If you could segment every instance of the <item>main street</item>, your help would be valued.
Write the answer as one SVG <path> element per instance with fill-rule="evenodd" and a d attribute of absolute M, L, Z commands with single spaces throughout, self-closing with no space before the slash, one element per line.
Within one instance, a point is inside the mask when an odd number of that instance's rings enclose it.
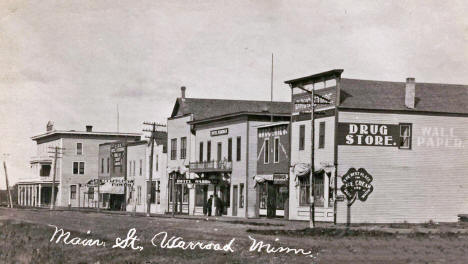
<path fill-rule="evenodd" d="M 360 234 L 346 235 L 344 227 L 333 229 L 331 225 L 323 225 L 318 233 L 303 232 L 308 223 L 286 221 L 218 219 L 154 217 L 148 217 L 117 214 L 73 211 L 49 211 L 45 209 L 14 209 L 0 208 L 0 262 L 39 263 L 110 263 L 294 263 L 416 263 L 433 262 L 462 263 L 468 256 L 468 236 L 464 233 L 468 225 L 448 225 L 438 228 L 441 234 L 425 235 L 421 233 L 414 234 L 415 230 L 425 226 L 409 226 L 405 227 L 409 234 L 394 234 L 375 232 L 386 228 L 379 226 L 369 227 L 375 231 Z M 106 246 L 87 246 L 65 243 L 63 237 L 58 242 L 57 235 L 50 241 L 56 229 L 52 226 L 71 232 L 68 242 L 74 237 L 82 239 L 97 239 L 105 242 Z M 127 248 L 112 248 L 118 238 L 125 239 L 131 228 L 135 228 L 135 247 L 143 247 L 142 250 Z M 253 240 L 271 244 L 270 249 L 286 248 L 305 250 L 296 254 L 293 250 L 268 254 L 266 246 L 260 250 L 250 251 Z M 200 244 L 218 243 L 221 247 L 229 243 L 233 238 L 232 251 L 217 250 L 202 248 Z M 180 237 L 172 248 L 161 248 L 161 239 L 165 233 L 161 232 L 167 232 L 167 239 L 173 236 Z M 193 250 L 176 248 L 180 241 L 199 243 Z M 153 246 L 151 239 L 160 233 Z M 309 257 L 301 253 L 310 251 Z"/>

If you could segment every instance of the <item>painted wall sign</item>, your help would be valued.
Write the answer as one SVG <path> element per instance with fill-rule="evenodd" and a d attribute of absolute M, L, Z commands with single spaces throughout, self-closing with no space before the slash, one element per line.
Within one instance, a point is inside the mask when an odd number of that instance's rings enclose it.
<path fill-rule="evenodd" d="M 350 205 L 354 202 L 356 198 L 364 202 L 373 191 L 373 187 L 371 183 L 373 178 L 364 168 L 360 168 L 357 170 L 354 168 L 350 168 L 346 174 L 342 176 L 342 180 L 343 184 L 341 187 L 341 191 L 347 199 Z"/>
<path fill-rule="evenodd" d="M 398 147 L 399 133 L 399 124 L 382 124 L 360 123 L 339 123 L 338 134 L 338 145 L 370 146 Z"/>
<path fill-rule="evenodd" d="M 213 181 L 205 179 L 177 179 L 175 183 L 176 184 L 204 184 L 208 185 L 214 183 Z"/>
<path fill-rule="evenodd" d="M 429 127 L 421 127 L 420 134 L 415 138 L 416 146 L 419 147 L 442 148 L 463 148 L 463 141 L 458 130 L 456 132 L 454 127 Z"/>
<path fill-rule="evenodd" d="M 113 161 L 114 167 L 120 167 L 124 161 L 125 151 L 125 145 L 122 143 L 113 143 L 110 148 L 111 156 Z"/>
<path fill-rule="evenodd" d="M 316 90 L 315 89 L 314 93 L 322 97 L 314 97 L 315 109 L 318 110 L 328 108 L 335 105 L 336 87 L 330 87 L 322 89 Z M 311 109 L 311 99 L 309 93 L 303 92 L 305 93 L 301 93 L 293 94 L 292 99 L 293 104 L 294 102 L 294 110 L 292 114 L 295 115 L 302 113 L 310 113 Z M 323 98 L 327 99 L 325 101 Z M 331 102 L 326 102 L 328 100 Z"/>
<path fill-rule="evenodd" d="M 223 129 L 212 130 L 210 131 L 210 135 L 212 136 L 227 135 L 228 133 L 228 128 L 221 128 Z"/>
<path fill-rule="evenodd" d="M 287 135 L 288 133 L 288 129 L 287 125 L 277 125 L 279 126 L 269 127 L 259 128 L 258 131 L 258 136 L 259 138 L 272 137 L 276 136 Z"/>

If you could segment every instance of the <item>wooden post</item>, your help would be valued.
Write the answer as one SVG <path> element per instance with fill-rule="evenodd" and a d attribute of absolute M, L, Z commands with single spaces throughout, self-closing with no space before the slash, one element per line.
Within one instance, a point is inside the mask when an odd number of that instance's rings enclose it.
<path fill-rule="evenodd" d="M 57 145 L 54 149 L 54 162 L 53 175 L 52 186 L 51 199 L 51 203 L 50 210 L 54 210 L 55 206 L 55 187 L 56 171 L 56 167 L 58 151 L 58 148 Z"/>
<path fill-rule="evenodd" d="M 351 205 L 352 205 L 351 201 L 348 200 L 347 207 L 347 219 L 346 226 L 349 227 L 351 222 Z"/>
<path fill-rule="evenodd" d="M 172 206 L 172 217 L 174 217 L 175 211 L 175 198 L 176 200 L 175 195 L 175 172 L 172 173 L 171 187 L 172 191 L 171 190 Z"/>
<path fill-rule="evenodd" d="M 315 126 L 314 113 L 315 109 L 314 98 L 314 83 L 312 86 L 311 94 L 310 92 L 311 98 L 311 156 L 310 177 L 309 183 L 310 191 L 310 220 L 309 227 L 314 229 L 315 225 L 315 204 L 314 197 L 315 199 L 314 186 L 314 174 L 315 168 L 314 163 L 315 157 L 315 138 L 314 140 L 315 134 Z"/>
<path fill-rule="evenodd" d="M 152 125 L 151 138 L 150 136 L 151 144 L 151 148 L 149 166 L 149 184 L 147 188 L 147 200 L 146 198 L 147 204 L 147 211 L 146 216 L 150 216 L 151 199 L 152 183 L 153 165 L 154 145 L 156 129 L 156 123 L 153 123 Z"/>
<path fill-rule="evenodd" d="M 4 168 L 5 174 L 5 178 L 7 191 L 8 195 L 9 205 L 10 208 L 13 208 L 12 197 L 11 198 L 11 193 L 8 180 L 8 175 L 7 170 L 6 161 L 3 161 Z"/>
<path fill-rule="evenodd" d="M 98 198 L 97 203 L 97 212 L 100 212 L 100 184 L 101 186 L 99 176 L 96 182 L 97 182 L 97 194 Z"/>

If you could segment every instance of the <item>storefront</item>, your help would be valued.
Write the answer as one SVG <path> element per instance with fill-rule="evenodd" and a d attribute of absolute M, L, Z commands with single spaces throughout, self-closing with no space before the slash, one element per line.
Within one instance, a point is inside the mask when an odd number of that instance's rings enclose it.
<path fill-rule="evenodd" d="M 257 175 L 253 178 L 257 183 L 256 188 L 258 189 L 259 197 L 259 216 L 265 216 L 270 218 L 287 216 L 289 212 L 289 204 L 288 174 L 275 174 L 273 175 Z"/>

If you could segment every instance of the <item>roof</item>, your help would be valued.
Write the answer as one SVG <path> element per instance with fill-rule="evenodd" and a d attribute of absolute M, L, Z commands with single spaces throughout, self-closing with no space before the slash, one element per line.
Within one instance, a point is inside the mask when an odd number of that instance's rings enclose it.
<path fill-rule="evenodd" d="M 89 132 L 85 131 L 65 130 L 54 130 L 35 136 L 31 137 L 32 140 L 38 140 L 47 137 L 55 135 L 70 135 L 91 136 L 101 136 L 106 137 L 104 136 L 125 137 L 139 137 L 142 135 L 138 133 L 131 133 L 109 132 Z"/>
<path fill-rule="evenodd" d="M 178 98 L 174 107 L 171 118 L 191 114 L 193 115 L 193 121 L 201 120 L 238 113 L 247 114 L 251 113 L 272 114 L 284 114 L 289 115 L 291 111 L 291 102 L 285 102 L 258 101 L 248 100 L 239 100 L 217 99 L 182 98 Z"/>
<path fill-rule="evenodd" d="M 289 122 L 282 121 L 284 122 L 277 122 L 266 124 L 256 126 L 256 128 L 261 128 L 272 127 L 285 125 L 289 125 Z"/>
<path fill-rule="evenodd" d="M 351 79 L 341 78 L 340 103 L 340 108 L 347 108 L 373 110 L 388 110 L 415 111 L 449 113 L 468 114 L 468 85 L 443 84 L 427 83 L 420 83 L 416 82 L 415 89 L 416 101 L 414 109 L 410 109 L 405 106 L 405 82 L 392 82 L 367 80 Z"/>
<path fill-rule="evenodd" d="M 299 78 L 286 81 L 285 82 L 285 83 L 293 86 L 298 85 L 302 85 L 310 82 L 314 82 L 328 80 L 336 78 L 341 76 L 341 75 L 344 70 L 342 69 L 334 69 L 332 70 L 315 74 L 304 77 Z"/>

